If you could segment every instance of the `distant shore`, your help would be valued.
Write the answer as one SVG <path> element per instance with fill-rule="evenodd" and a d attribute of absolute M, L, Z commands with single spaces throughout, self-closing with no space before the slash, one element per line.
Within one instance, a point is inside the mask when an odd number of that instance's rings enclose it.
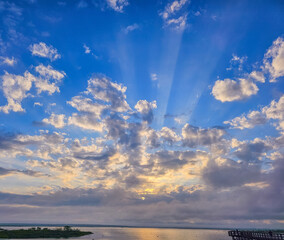
<path fill-rule="evenodd" d="M 60 228 L 52 229 L 37 227 L 38 228 L 20 229 L 15 229 L 9 230 L 1 228 L 0 229 L 0 238 L 11 239 L 18 239 L 45 238 L 61 238 L 78 237 L 86 235 L 92 234 L 92 232 L 82 231 L 78 229 L 73 229 L 69 226 L 64 226 L 64 228 Z"/>

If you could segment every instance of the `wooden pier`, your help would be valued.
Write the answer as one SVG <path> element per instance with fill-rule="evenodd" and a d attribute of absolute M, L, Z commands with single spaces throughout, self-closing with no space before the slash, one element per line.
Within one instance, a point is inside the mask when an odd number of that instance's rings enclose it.
<path fill-rule="evenodd" d="M 231 236 L 233 240 L 284 240 L 284 233 L 277 233 L 270 231 L 245 231 L 233 230 L 235 231 L 230 231 L 228 232 L 229 236 Z"/>

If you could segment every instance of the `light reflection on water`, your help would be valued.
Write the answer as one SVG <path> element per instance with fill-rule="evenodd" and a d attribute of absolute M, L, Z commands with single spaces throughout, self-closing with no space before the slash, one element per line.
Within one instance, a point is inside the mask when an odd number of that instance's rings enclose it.
<path fill-rule="evenodd" d="M 95 240 L 230 240 L 227 233 L 227 230 L 214 230 L 192 229 L 170 229 L 148 228 L 132 228 L 110 227 L 79 227 L 80 230 L 93 232 L 93 234 L 85 236 L 78 238 L 69 238 L 69 240 L 75 239 L 90 240 L 94 239 Z M 3 227 L 7 229 L 11 229 L 11 227 Z M 12 227 L 18 229 L 22 227 Z"/>

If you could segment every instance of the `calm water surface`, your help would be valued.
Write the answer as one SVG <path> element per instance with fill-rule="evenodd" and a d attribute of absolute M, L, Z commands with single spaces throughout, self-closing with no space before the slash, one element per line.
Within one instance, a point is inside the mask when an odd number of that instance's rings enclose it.
<path fill-rule="evenodd" d="M 131 228 L 109 227 L 79 227 L 80 230 L 93 232 L 93 234 L 85 236 L 78 238 L 69 238 L 69 240 L 73 239 L 80 240 L 78 239 L 85 240 L 132 240 L 231 240 L 228 236 L 227 230 L 211 230 L 189 229 L 170 229 L 148 228 Z M 3 227 L 7 229 L 12 227 Z M 16 227 L 17 229 L 22 227 Z"/>

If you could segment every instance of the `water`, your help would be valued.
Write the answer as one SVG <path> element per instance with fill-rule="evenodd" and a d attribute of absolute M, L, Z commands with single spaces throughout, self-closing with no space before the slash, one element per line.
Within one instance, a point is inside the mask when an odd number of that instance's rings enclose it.
<path fill-rule="evenodd" d="M 83 231 L 89 231 L 93 232 L 93 234 L 85 236 L 78 238 L 69 238 L 69 240 L 73 239 L 80 240 L 78 239 L 85 240 L 139 240 L 230 240 L 227 230 L 221 230 L 187 229 L 171 229 L 149 228 L 132 228 L 110 227 L 77 227 Z M 15 229 L 22 228 L 20 227 L 12 227 Z M 11 229 L 11 227 L 3 227 L 7 229 Z"/>

